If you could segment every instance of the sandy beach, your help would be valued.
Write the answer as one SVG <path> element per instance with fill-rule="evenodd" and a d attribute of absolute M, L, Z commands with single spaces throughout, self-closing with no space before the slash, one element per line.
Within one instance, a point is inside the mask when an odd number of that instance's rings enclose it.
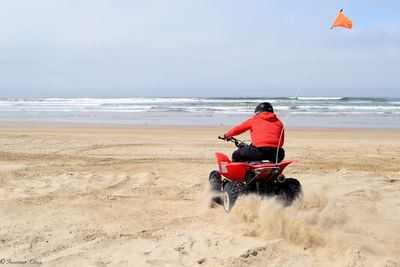
<path fill-rule="evenodd" d="M 288 128 L 286 136 L 286 158 L 299 160 L 286 169 L 287 177 L 297 177 L 303 185 L 304 197 L 289 208 L 283 208 L 273 200 L 250 196 L 240 199 L 232 212 L 226 215 L 222 207 L 210 205 L 211 194 L 208 189 L 208 173 L 217 168 L 213 152 L 220 151 L 230 155 L 235 146 L 216 139 L 230 127 L 110 126 L 55 124 L 1 123 L 0 128 L 0 262 L 24 266 L 400 266 L 400 129 L 312 129 Z"/>

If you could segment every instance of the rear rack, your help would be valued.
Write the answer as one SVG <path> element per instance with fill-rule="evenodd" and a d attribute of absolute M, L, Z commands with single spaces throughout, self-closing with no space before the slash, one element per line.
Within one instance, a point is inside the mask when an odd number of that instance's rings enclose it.
<path fill-rule="evenodd" d="M 280 170 L 280 167 L 276 165 L 276 166 L 265 167 L 255 168 L 254 171 L 255 172 L 257 173 L 258 172 L 260 173 L 265 171 L 274 170 L 274 169 L 276 170 Z"/>
<path fill-rule="evenodd" d="M 263 164 L 268 163 L 274 163 L 268 160 L 261 160 L 259 161 L 249 161 L 246 163 L 253 165 Z"/>
<path fill-rule="evenodd" d="M 273 166 L 267 167 L 262 167 L 254 169 L 253 170 L 255 174 L 253 178 L 251 180 L 247 181 L 246 180 L 246 184 L 249 184 L 260 176 L 264 174 L 268 174 L 272 173 L 272 176 L 277 175 L 275 174 L 279 173 L 280 167 L 277 165 Z"/>

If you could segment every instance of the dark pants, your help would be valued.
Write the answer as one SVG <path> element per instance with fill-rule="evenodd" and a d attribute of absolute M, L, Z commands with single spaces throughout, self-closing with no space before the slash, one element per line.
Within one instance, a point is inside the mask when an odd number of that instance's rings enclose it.
<path fill-rule="evenodd" d="M 232 161 L 235 162 L 257 161 L 262 160 L 268 160 L 274 163 L 275 163 L 276 159 L 277 152 L 277 148 L 269 147 L 260 147 L 258 148 L 254 146 L 250 145 L 248 145 L 233 152 L 232 157 Z M 285 153 L 284 149 L 280 148 L 278 154 L 278 162 L 280 162 L 284 159 L 285 155 Z"/>

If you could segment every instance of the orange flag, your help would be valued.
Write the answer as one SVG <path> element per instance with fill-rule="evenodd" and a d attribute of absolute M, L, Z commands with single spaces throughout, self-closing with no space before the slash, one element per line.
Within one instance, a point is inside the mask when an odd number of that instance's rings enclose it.
<path fill-rule="evenodd" d="M 352 27 L 352 21 L 343 14 L 343 8 L 339 13 L 331 28 L 336 27 L 343 27 L 349 29 L 353 28 Z"/>

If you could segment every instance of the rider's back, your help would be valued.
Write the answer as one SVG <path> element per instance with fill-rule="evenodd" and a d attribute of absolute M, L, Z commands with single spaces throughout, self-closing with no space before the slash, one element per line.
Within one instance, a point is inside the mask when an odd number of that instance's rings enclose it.
<path fill-rule="evenodd" d="M 251 134 L 251 140 L 253 145 L 257 147 L 266 147 L 281 148 L 284 143 L 284 131 L 282 122 L 280 121 L 274 113 L 266 112 L 262 112 L 255 115 L 243 123 L 231 129 L 225 136 L 229 138 L 229 137 L 240 134 L 246 131 L 246 130 L 250 130 Z"/>

